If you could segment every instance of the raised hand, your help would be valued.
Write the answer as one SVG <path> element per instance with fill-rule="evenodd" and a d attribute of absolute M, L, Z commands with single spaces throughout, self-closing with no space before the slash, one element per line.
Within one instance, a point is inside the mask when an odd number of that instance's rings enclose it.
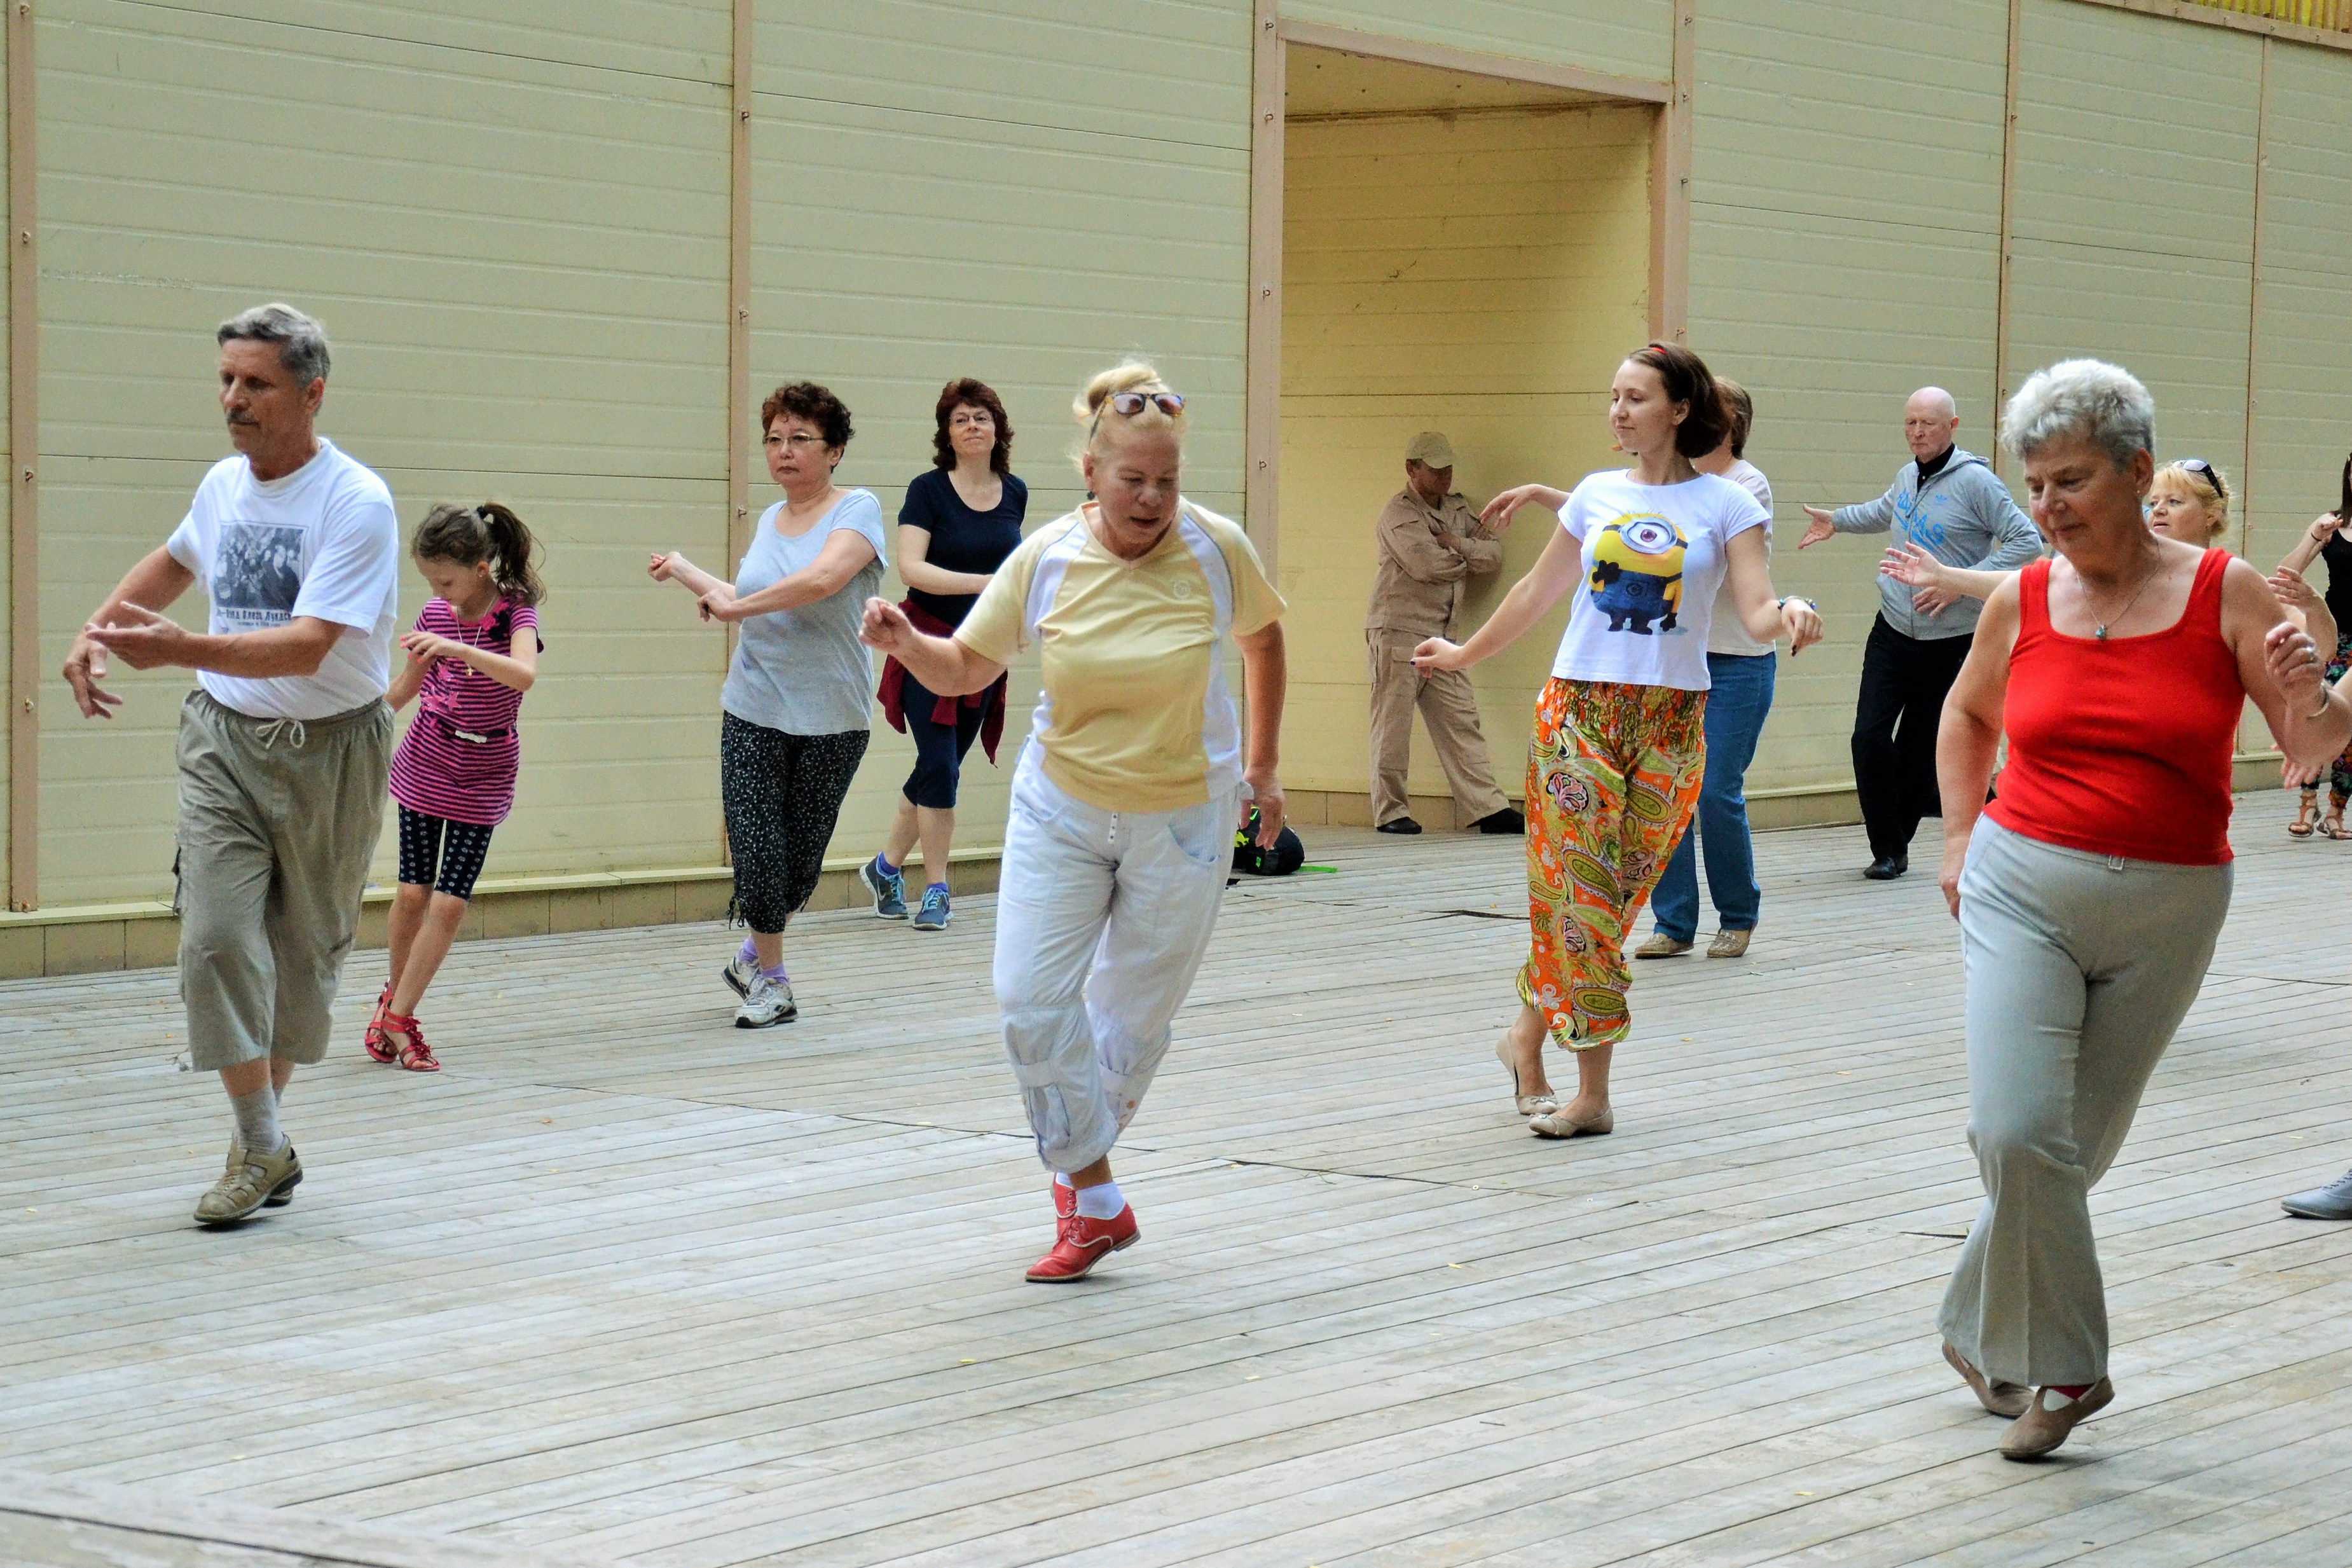
<path fill-rule="evenodd" d="M 72 690 L 79 710 L 84 718 L 110 719 L 125 699 L 98 684 L 108 675 L 107 649 L 89 636 L 95 625 L 85 626 L 83 635 L 76 638 L 61 672 Z"/>
<path fill-rule="evenodd" d="M 897 655 L 908 646 L 917 634 L 908 616 L 896 604 L 878 596 L 869 598 L 861 619 L 858 635 L 862 642 L 887 654 Z"/>
<path fill-rule="evenodd" d="M 1494 496 L 1480 511 L 1480 522 L 1487 527 L 1506 528 L 1517 510 L 1546 495 L 1554 493 L 1547 487 L 1538 484 L 1528 484 L 1504 490 Z"/>
<path fill-rule="evenodd" d="M 2313 639 L 2292 623 L 2283 621 L 2265 635 L 2265 666 L 2294 713 L 2313 712 L 2326 689 L 2324 679 L 2325 663 Z"/>
<path fill-rule="evenodd" d="M 89 626 L 83 636 L 122 658 L 132 668 L 142 670 L 182 662 L 188 637 L 186 630 L 161 614 L 126 602 L 121 609 L 131 619 L 128 625 Z"/>
<path fill-rule="evenodd" d="M 1417 671 L 1425 678 L 1439 672 L 1463 669 L 1467 667 L 1461 657 L 1463 652 L 1461 646 L 1441 637 L 1433 637 L 1418 644 L 1412 657 L 1412 662 Z"/>
<path fill-rule="evenodd" d="M 1806 504 L 1802 509 L 1811 521 L 1799 542 L 1799 549 L 1806 549 L 1832 538 L 1835 531 L 1832 513 L 1828 510 Z"/>
<path fill-rule="evenodd" d="M 461 658 L 460 646 L 452 639 L 425 630 L 412 630 L 402 635 L 398 641 L 411 659 L 421 665 L 428 665 L 441 658 Z"/>
<path fill-rule="evenodd" d="M 686 563 L 681 552 L 652 553 L 648 570 L 650 577 L 656 582 L 676 581 L 676 569 Z"/>

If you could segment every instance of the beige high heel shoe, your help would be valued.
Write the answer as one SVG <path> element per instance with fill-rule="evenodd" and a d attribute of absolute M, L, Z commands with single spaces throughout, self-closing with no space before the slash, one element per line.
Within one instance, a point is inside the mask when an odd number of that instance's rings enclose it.
<path fill-rule="evenodd" d="M 1520 1093 L 1518 1071 L 1509 1054 L 1509 1044 L 1507 1035 L 1496 1047 L 1496 1059 L 1512 1075 L 1516 1112 L 1522 1117 L 1533 1117 L 1553 1111 L 1557 1103 L 1553 1096 Z"/>
<path fill-rule="evenodd" d="M 1613 1110 L 1605 1110 L 1598 1116 L 1581 1121 L 1567 1116 L 1564 1108 L 1554 1106 L 1549 1112 L 1533 1117 L 1528 1123 L 1529 1130 L 1538 1137 L 1548 1139 L 1561 1139 L 1608 1134 L 1613 1131 Z"/>

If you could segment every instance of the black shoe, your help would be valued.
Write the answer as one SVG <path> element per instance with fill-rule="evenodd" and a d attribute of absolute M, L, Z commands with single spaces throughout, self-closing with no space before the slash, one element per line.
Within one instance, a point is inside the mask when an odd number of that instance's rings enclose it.
<path fill-rule="evenodd" d="M 1483 835 L 1496 836 L 1524 836 L 1526 829 L 1525 818 L 1517 810 L 1507 806 L 1470 825 Z"/>
<path fill-rule="evenodd" d="M 1906 874 L 1908 867 L 1907 854 L 1899 853 L 1877 857 L 1862 874 L 1868 879 L 1883 881 L 1895 879 Z"/>
<path fill-rule="evenodd" d="M 2352 1220 L 2352 1171 L 2322 1188 L 2295 1194 L 2282 1200 L 2282 1208 L 2289 1215 L 2324 1220 Z"/>
<path fill-rule="evenodd" d="M 1420 835 L 1423 830 L 1419 823 L 1409 816 L 1402 816 L 1376 826 L 1375 831 L 1384 834 L 1405 836 Z"/>

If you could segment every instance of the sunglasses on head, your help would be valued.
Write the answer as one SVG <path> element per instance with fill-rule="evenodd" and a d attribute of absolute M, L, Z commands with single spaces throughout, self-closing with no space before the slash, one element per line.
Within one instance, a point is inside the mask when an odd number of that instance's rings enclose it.
<path fill-rule="evenodd" d="M 2178 459 L 2172 466 L 2200 475 L 2210 482 L 2221 499 L 2227 500 L 2229 494 L 2220 470 L 2201 457 Z"/>
<path fill-rule="evenodd" d="M 1173 418 L 1185 405 L 1185 398 L 1181 395 L 1166 391 L 1152 393 L 1129 391 L 1113 394 L 1106 401 L 1104 408 L 1128 417 L 1139 416 L 1148 404 L 1156 405 L 1164 413 Z"/>

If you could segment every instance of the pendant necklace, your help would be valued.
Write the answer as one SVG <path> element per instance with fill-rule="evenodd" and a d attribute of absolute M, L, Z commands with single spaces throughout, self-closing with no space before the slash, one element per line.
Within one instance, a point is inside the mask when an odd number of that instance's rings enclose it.
<path fill-rule="evenodd" d="M 2161 559 L 2146 573 L 2121 611 L 2111 618 L 2101 619 L 2095 605 L 2091 607 L 2095 621 L 2095 639 L 2104 642 L 2108 639 L 2110 625 L 2120 623 L 2130 612 L 2161 564 Z M 2085 601 L 2091 597 L 2085 584 Z"/>

